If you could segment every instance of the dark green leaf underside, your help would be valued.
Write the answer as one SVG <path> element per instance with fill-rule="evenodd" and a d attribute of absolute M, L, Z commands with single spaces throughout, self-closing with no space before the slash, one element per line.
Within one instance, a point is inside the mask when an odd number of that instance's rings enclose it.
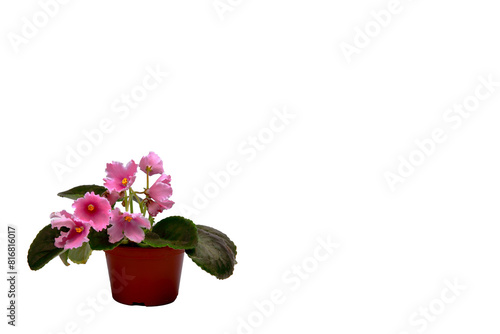
<path fill-rule="evenodd" d="M 211 227 L 201 225 L 197 225 L 198 235 L 199 240 L 197 246 L 193 249 L 186 250 L 186 254 L 199 266 L 204 270 L 213 275 L 219 279 L 226 279 L 232 275 L 236 261 L 236 256 L 237 252 L 235 244 L 223 233 Z"/>
<path fill-rule="evenodd" d="M 92 252 L 92 250 L 90 247 L 88 242 L 84 242 L 81 247 L 70 249 L 68 253 L 68 256 L 71 261 L 78 264 L 85 264 L 89 258 Z"/>
<path fill-rule="evenodd" d="M 61 260 L 65 266 L 69 266 L 71 264 L 68 261 L 68 256 L 69 250 L 67 250 L 65 251 L 59 255 L 59 256 Z"/>

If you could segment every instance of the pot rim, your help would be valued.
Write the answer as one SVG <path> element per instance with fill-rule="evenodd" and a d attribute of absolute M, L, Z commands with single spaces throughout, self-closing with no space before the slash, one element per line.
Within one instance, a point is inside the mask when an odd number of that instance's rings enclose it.
<path fill-rule="evenodd" d="M 185 252 L 185 249 L 175 249 L 168 247 L 140 247 L 120 245 L 111 250 L 103 250 L 108 255 L 123 257 L 128 258 L 161 258 L 167 256 L 177 255 Z"/>

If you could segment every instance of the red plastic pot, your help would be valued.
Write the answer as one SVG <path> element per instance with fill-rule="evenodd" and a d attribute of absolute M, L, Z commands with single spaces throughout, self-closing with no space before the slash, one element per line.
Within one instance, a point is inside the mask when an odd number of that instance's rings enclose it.
<path fill-rule="evenodd" d="M 161 248 L 145 248 L 129 246 L 120 246 L 110 250 L 105 251 L 113 299 L 120 303 L 128 305 L 134 305 L 155 306 L 168 304 L 172 302 L 177 298 L 182 268 L 184 254 L 184 250 L 178 250 L 167 247 Z"/>

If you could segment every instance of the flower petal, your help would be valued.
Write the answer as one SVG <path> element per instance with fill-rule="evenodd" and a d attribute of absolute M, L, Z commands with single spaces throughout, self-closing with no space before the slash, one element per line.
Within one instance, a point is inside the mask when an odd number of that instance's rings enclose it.
<path fill-rule="evenodd" d="M 107 229 L 107 234 L 108 232 L 109 239 L 108 239 L 110 243 L 115 243 L 119 241 L 123 238 L 123 224 L 119 223 L 115 223 L 115 224 Z"/>
<path fill-rule="evenodd" d="M 75 224 L 72 217 L 69 213 L 64 210 L 63 210 L 59 212 L 54 212 L 50 214 L 52 228 L 56 228 L 60 229 L 62 227 L 72 228 Z"/>
<path fill-rule="evenodd" d="M 105 181 L 104 186 L 110 191 L 116 191 L 120 192 L 127 189 L 134 183 L 136 176 L 137 168 L 137 164 L 132 160 L 125 166 L 119 162 L 108 163 L 106 169 L 107 177 L 103 180 Z M 124 183 L 124 179 L 128 180 Z"/>
<path fill-rule="evenodd" d="M 123 215 L 120 211 L 120 210 L 116 208 L 116 209 L 112 210 L 111 213 L 111 217 L 110 222 L 111 226 L 107 228 L 107 234 L 108 232 L 109 239 L 108 239 L 110 243 L 115 243 L 119 241 L 123 238 L 123 230 L 125 221 Z"/>
<path fill-rule="evenodd" d="M 163 163 L 159 156 L 156 153 L 152 152 L 148 152 L 150 153 L 146 156 L 142 157 L 142 158 L 139 164 L 140 169 L 145 173 L 148 173 L 147 169 L 148 167 L 150 168 L 149 173 L 149 175 L 161 174 L 164 172 L 163 167 Z"/>
<path fill-rule="evenodd" d="M 134 242 L 138 243 L 144 240 L 145 234 L 141 227 L 137 225 L 132 223 L 129 223 L 125 225 L 124 229 L 124 233 L 127 238 Z"/>
<path fill-rule="evenodd" d="M 148 229 L 152 226 L 151 225 L 150 221 L 146 218 L 140 213 L 136 213 L 138 214 L 131 214 L 132 218 L 132 219 L 131 223 L 135 223 L 133 224 L 144 227 Z"/>
<path fill-rule="evenodd" d="M 166 175 L 164 174 L 149 188 L 148 193 L 155 201 L 162 202 L 166 201 L 167 199 L 171 197 L 173 192 L 170 183 L 171 179 L 170 175 Z"/>
<path fill-rule="evenodd" d="M 164 209 L 164 208 L 154 201 L 148 201 L 147 204 L 148 213 L 152 216 L 154 217 L 159 213 L 161 213 Z"/>
<path fill-rule="evenodd" d="M 103 195 L 109 202 L 111 206 L 115 205 L 118 200 L 124 197 L 125 193 L 126 192 L 109 191 L 108 189 Z"/>
<path fill-rule="evenodd" d="M 147 203 L 147 208 L 150 215 L 154 217 L 159 213 L 166 209 L 170 209 L 175 203 L 175 202 L 168 200 L 165 201 L 160 203 L 161 202 L 149 201 Z"/>
<path fill-rule="evenodd" d="M 55 244 L 54 242 L 55 247 L 60 248 L 64 248 L 64 246 L 65 246 L 68 234 L 68 232 L 61 232 L 59 237 L 55 239 Z"/>
<path fill-rule="evenodd" d="M 74 215 L 76 219 L 85 222 L 90 223 L 93 228 L 97 231 L 99 231 L 106 227 L 109 223 L 110 216 L 111 206 L 108 200 L 104 198 L 94 194 L 94 192 L 89 193 L 87 192 L 83 197 L 76 200 L 73 204 L 75 211 Z"/>
<path fill-rule="evenodd" d="M 76 229 L 71 229 L 68 233 L 66 243 L 64 246 L 64 249 L 69 249 L 81 247 L 84 242 L 88 242 L 89 240 L 87 237 L 89 233 L 90 229 L 90 225 L 85 223 L 77 222 L 76 223 L 77 227 L 84 229 L 83 230 L 77 233 Z"/>

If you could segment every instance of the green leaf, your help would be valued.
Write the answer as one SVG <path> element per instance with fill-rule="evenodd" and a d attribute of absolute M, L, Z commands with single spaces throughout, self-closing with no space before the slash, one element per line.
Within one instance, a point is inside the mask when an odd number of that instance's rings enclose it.
<path fill-rule="evenodd" d="M 169 246 L 169 241 L 163 239 L 157 234 L 153 232 L 149 231 L 148 230 L 145 234 L 145 238 L 142 243 L 152 247 L 159 248 L 165 247 Z"/>
<path fill-rule="evenodd" d="M 70 249 L 68 253 L 68 256 L 71 261 L 78 264 L 85 264 L 89 258 L 92 252 L 92 250 L 90 247 L 88 242 L 84 242 L 81 247 Z"/>
<path fill-rule="evenodd" d="M 110 250 L 115 248 L 116 247 L 120 244 L 119 242 L 115 243 L 110 243 L 109 241 L 109 237 L 107 233 L 107 229 L 104 229 L 98 232 L 93 229 L 91 229 L 88 236 L 90 248 L 93 250 Z"/>
<path fill-rule="evenodd" d="M 233 274 L 235 264 L 237 263 L 236 258 L 237 251 L 236 246 L 225 234 L 211 227 L 201 225 L 197 225 L 199 239 L 198 244 L 195 248 L 186 250 L 186 254 L 201 268 L 219 279 L 225 279 L 229 277 Z"/>
<path fill-rule="evenodd" d="M 96 185 L 81 185 L 83 186 L 78 186 L 63 192 L 58 193 L 57 195 L 61 197 L 69 198 L 75 200 L 82 197 L 88 192 L 93 192 L 97 195 L 101 195 L 107 190 L 105 187 Z"/>
<path fill-rule="evenodd" d="M 69 250 L 67 250 L 65 251 L 59 255 L 60 259 L 61 259 L 65 266 L 69 266 L 71 264 L 68 261 L 68 254 Z"/>
<path fill-rule="evenodd" d="M 53 229 L 50 224 L 42 229 L 37 235 L 33 241 L 29 249 L 27 258 L 29 266 L 33 270 L 38 270 L 40 269 L 51 260 L 63 252 L 64 252 L 64 249 L 55 247 L 54 243 L 56 238 L 60 236 L 60 231 L 57 229 Z"/>
<path fill-rule="evenodd" d="M 176 249 L 188 249 L 193 248 L 197 245 L 198 237 L 196 225 L 190 220 L 179 216 L 172 216 L 164 219 L 155 224 L 151 232 L 147 232 L 145 240 L 143 242 L 153 247 L 163 247 L 167 246 Z"/>

